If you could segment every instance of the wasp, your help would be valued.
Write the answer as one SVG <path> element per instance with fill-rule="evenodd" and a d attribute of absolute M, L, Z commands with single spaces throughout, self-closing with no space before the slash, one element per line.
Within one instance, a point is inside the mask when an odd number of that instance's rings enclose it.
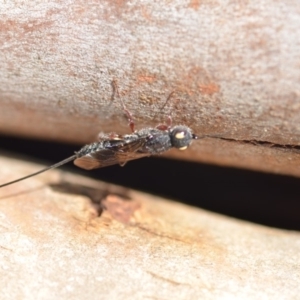
<path fill-rule="evenodd" d="M 116 81 L 113 81 L 114 94 L 117 94 L 129 122 L 129 126 L 131 130 L 131 134 L 119 135 L 114 133 L 108 134 L 99 134 L 99 141 L 86 145 L 69 157 L 53 165 L 47 167 L 29 175 L 17 179 L 0 185 L 1 188 L 34 176 L 44 172 L 61 166 L 71 161 L 77 166 L 84 169 L 89 170 L 100 168 L 117 164 L 123 166 L 129 161 L 153 155 L 161 154 L 173 148 L 184 150 L 188 148 L 193 140 L 198 138 L 189 127 L 182 125 L 172 126 L 170 116 L 168 124 L 161 124 L 154 128 L 146 128 L 139 130 L 135 130 L 135 124 L 132 115 L 125 105 L 119 93 Z"/>

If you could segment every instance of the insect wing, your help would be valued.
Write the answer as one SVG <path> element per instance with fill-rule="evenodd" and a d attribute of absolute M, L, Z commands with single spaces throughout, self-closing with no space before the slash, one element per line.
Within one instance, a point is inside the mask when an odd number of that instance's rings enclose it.
<path fill-rule="evenodd" d="M 117 164 L 124 165 L 128 161 L 141 158 L 150 155 L 147 153 L 140 153 L 136 152 L 146 143 L 146 139 L 136 139 L 138 140 L 126 141 L 122 140 L 118 140 L 116 144 L 110 148 L 106 148 L 96 151 L 90 153 L 79 158 L 75 159 L 74 164 L 79 167 L 84 169 L 89 170 L 100 168 Z"/>

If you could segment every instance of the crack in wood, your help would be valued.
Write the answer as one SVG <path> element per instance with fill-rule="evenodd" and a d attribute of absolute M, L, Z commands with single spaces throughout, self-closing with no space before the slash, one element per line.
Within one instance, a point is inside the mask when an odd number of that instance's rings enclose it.
<path fill-rule="evenodd" d="M 278 144 L 266 141 L 254 140 L 241 140 L 230 138 L 226 138 L 218 136 L 207 136 L 207 137 L 220 139 L 225 141 L 238 143 L 243 144 L 251 144 L 255 146 L 258 146 L 272 148 L 280 150 L 288 150 L 295 153 L 300 153 L 300 145 L 282 144 Z"/>

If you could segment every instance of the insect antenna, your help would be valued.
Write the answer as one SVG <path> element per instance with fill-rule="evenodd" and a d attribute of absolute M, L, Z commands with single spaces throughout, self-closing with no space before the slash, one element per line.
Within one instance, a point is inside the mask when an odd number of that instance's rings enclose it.
<path fill-rule="evenodd" d="M 77 158 L 77 156 L 76 154 L 63 160 L 57 163 L 47 167 L 29 175 L 25 176 L 15 180 L 0 185 L 0 188 L 3 187 L 10 185 L 17 182 L 21 181 L 39 174 L 49 170 L 52 169 L 59 167 L 71 161 L 72 161 Z"/>

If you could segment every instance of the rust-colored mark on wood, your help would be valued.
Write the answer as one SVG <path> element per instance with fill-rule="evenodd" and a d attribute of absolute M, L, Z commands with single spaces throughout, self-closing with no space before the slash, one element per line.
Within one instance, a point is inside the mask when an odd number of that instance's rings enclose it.
<path fill-rule="evenodd" d="M 122 223 L 128 224 L 131 220 L 132 219 L 135 212 L 135 211 L 139 209 L 141 205 L 138 203 L 134 201 L 129 201 L 125 199 L 115 195 L 108 195 L 105 200 L 102 201 L 102 205 L 106 211 L 110 214 L 112 218 Z"/>
<path fill-rule="evenodd" d="M 145 19 L 149 21 L 153 20 L 152 19 L 152 18 L 151 14 L 146 6 L 142 6 L 140 7 L 141 11 L 141 14 L 144 18 Z"/>
<path fill-rule="evenodd" d="M 103 18 L 108 21 L 109 20 L 111 20 L 112 16 L 116 16 L 120 21 L 124 16 L 124 14 L 128 13 L 131 9 L 131 11 L 136 9 L 135 8 L 134 6 L 128 6 L 128 1 L 126 0 L 116 0 L 112 1 L 102 1 L 104 7 L 109 7 L 109 9 L 103 11 Z"/>
<path fill-rule="evenodd" d="M 210 83 L 206 84 L 199 84 L 199 91 L 203 94 L 209 95 L 213 95 L 214 93 L 218 93 L 220 91 L 220 87 L 217 84 L 213 83 Z"/>
<path fill-rule="evenodd" d="M 219 91 L 219 87 L 217 84 L 213 83 L 214 81 L 211 77 L 207 71 L 199 66 L 194 66 L 190 68 L 188 68 L 186 73 L 182 76 L 182 78 L 178 80 L 178 90 L 179 90 L 186 93 L 190 96 L 201 93 L 204 94 L 209 95 L 213 95 L 213 94 L 218 92 Z"/>
<path fill-rule="evenodd" d="M 198 10 L 200 6 L 201 1 L 199 0 L 190 0 L 189 5 L 188 3 L 188 7 L 194 9 L 194 10 Z"/>
<path fill-rule="evenodd" d="M 10 37 L 9 33 L 13 31 L 13 29 L 18 36 L 23 36 L 24 34 L 39 31 L 52 26 L 53 22 L 48 20 L 38 20 L 32 19 L 26 22 L 18 22 L 14 20 L 9 20 L 0 22 L 0 30 L 4 35 L 5 33 L 5 38 L 10 39 Z"/>
<path fill-rule="evenodd" d="M 152 83 L 156 81 L 157 79 L 155 75 L 147 75 L 141 74 L 137 76 L 137 81 L 141 82 Z"/>

